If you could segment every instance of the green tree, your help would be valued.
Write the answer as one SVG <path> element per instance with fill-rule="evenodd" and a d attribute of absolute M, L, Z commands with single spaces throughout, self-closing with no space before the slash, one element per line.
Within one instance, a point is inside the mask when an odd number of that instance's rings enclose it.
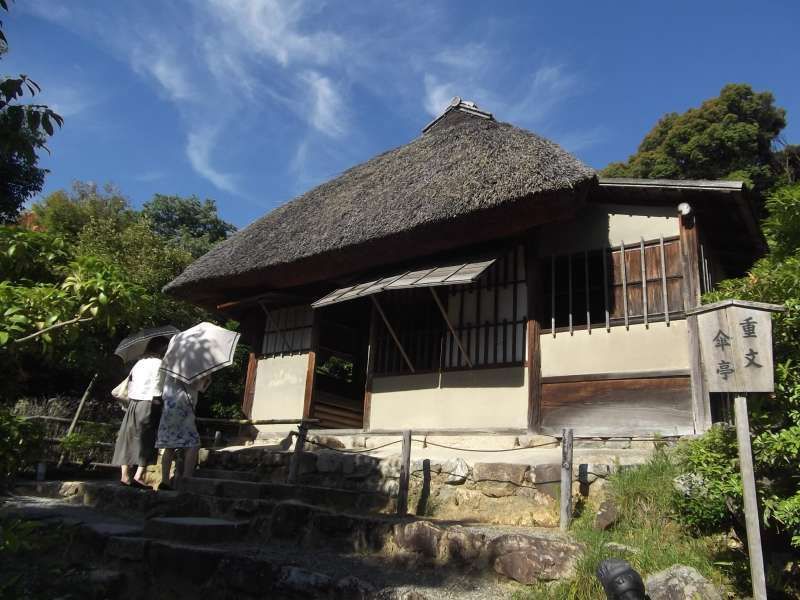
<path fill-rule="evenodd" d="M 22 74 L 16 77 L 0 77 L 0 222 L 9 222 L 14 220 L 24 202 L 42 189 L 44 177 L 47 171 L 38 167 L 37 151 L 46 149 L 46 139 L 54 134 L 54 123 L 61 128 L 63 121 L 62 117 L 44 105 L 32 103 L 24 104 L 18 102 L 26 96 L 33 97 L 41 91 L 40 86 L 26 75 Z M 8 50 L 7 38 L 2 30 L 2 21 L 0 21 L 0 59 Z M 8 0 L 0 0 L 0 8 L 8 12 Z"/>
<path fill-rule="evenodd" d="M 693 108 L 681 114 L 670 113 L 662 117 L 642 141 L 636 153 L 625 162 L 612 163 L 601 172 L 604 176 L 615 177 L 691 179 L 742 179 L 747 181 L 759 192 L 769 189 L 775 184 L 778 176 L 774 166 L 773 144 L 786 124 L 785 110 L 775 106 L 773 94 L 766 92 L 757 93 L 747 84 L 729 84 L 722 88 L 719 96 L 705 101 L 697 108 Z"/>
<path fill-rule="evenodd" d="M 209 198 L 201 202 L 196 196 L 185 197 L 156 194 L 151 200 L 143 205 L 142 212 L 151 222 L 153 231 L 167 239 L 172 241 L 196 258 L 207 252 L 213 244 L 224 239 L 237 228 L 219 218 L 215 202 Z"/>
<path fill-rule="evenodd" d="M 136 219 L 136 214 L 125 197 L 111 185 L 106 185 L 103 190 L 99 190 L 96 184 L 79 182 L 74 182 L 71 193 L 61 189 L 50 194 L 40 202 L 33 205 L 32 210 L 39 226 L 50 233 L 72 241 L 76 240 L 85 227 L 92 221 L 101 221 L 112 224 L 116 232 L 121 232 Z"/>

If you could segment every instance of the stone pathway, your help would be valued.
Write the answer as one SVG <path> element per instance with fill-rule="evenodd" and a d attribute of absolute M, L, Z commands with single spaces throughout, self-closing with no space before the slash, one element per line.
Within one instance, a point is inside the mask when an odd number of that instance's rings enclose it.
<path fill-rule="evenodd" d="M 557 544 L 565 538 L 556 533 L 548 535 L 525 528 L 495 527 L 457 527 L 455 537 L 448 537 L 447 529 L 422 521 L 414 521 L 400 533 L 400 546 L 389 554 L 331 550 L 321 546 L 312 550 L 294 540 L 275 538 L 267 542 L 231 540 L 241 539 L 242 523 L 223 519 L 203 518 L 166 518 L 146 520 L 142 517 L 113 515 L 60 499 L 19 496 L 5 500 L 0 508 L 0 518 L 19 518 L 77 527 L 103 567 L 139 574 L 128 579 L 141 580 L 141 568 L 151 572 L 156 589 L 161 576 L 184 572 L 191 573 L 191 588 L 209 598 L 222 589 L 240 594 L 242 598 L 261 597 L 267 584 L 275 587 L 276 597 L 307 597 L 368 598 L 395 600 L 511 598 L 520 585 L 466 561 L 438 562 L 425 557 L 425 547 L 434 535 L 437 544 L 459 540 L 467 544 L 461 549 L 469 554 L 470 536 L 476 535 L 489 544 L 501 538 L 522 538 L 525 533 L 550 538 Z M 266 573 L 270 583 L 265 583 Z"/>

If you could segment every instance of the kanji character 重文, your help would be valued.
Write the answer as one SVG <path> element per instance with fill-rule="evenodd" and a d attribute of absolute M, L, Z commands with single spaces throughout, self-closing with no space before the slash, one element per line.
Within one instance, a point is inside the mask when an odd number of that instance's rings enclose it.
<path fill-rule="evenodd" d="M 721 330 L 717 330 L 719 331 L 713 339 L 715 346 L 719 348 L 724 348 L 731 345 L 730 342 L 730 337 Z"/>
<path fill-rule="evenodd" d="M 753 338 L 757 337 L 755 330 L 757 323 L 752 317 L 748 317 L 739 323 L 742 328 L 744 338 Z"/>
<path fill-rule="evenodd" d="M 745 354 L 745 358 L 747 359 L 747 363 L 744 367 L 752 367 L 761 368 L 764 366 L 756 362 L 756 358 L 759 353 L 750 348 L 748 353 Z"/>
<path fill-rule="evenodd" d="M 727 381 L 728 376 L 733 374 L 735 370 L 728 361 L 723 360 L 719 362 L 717 372 L 723 379 Z"/>

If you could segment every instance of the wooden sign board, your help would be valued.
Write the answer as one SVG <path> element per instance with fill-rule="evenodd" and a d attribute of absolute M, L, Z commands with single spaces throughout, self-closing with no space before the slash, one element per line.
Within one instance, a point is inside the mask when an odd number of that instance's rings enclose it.
<path fill-rule="evenodd" d="M 785 310 L 778 305 L 732 300 L 727 300 L 693 309 L 686 313 L 697 315 L 701 354 L 705 379 L 709 392 L 774 392 L 773 359 L 771 313 Z"/>

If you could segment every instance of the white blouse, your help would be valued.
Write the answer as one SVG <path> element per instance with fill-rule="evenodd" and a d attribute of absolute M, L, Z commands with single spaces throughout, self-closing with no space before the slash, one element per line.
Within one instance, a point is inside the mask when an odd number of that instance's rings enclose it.
<path fill-rule="evenodd" d="M 153 357 L 140 359 L 131 370 L 128 386 L 128 396 L 131 400 L 150 401 L 155 397 L 162 395 L 164 383 L 164 373 L 160 368 L 163 360 Z"/>

